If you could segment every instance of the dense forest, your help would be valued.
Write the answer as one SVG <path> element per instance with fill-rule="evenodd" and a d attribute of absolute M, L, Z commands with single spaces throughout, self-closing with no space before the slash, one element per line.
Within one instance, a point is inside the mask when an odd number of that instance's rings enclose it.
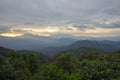
<path fill-rule="evenodd" d="M 71 51 L 62 52 L 58 54 L 53 57 L 49 57 L 40 53 L 32 51 L 28 51 L 24 50 L 21 51 L 8 49 L 6 48 L 0 47 L 0 79 L 3 80 L 120 80 L 120 50 L 117 51 L 112 53 L 105 53 L 96 49 L 94 50 L 96 51 L 87 51 L 87 52 L 83 54 L 79 54 L 79 51 L 77 48 L 78 53 L 74 53 L 77 51 Z"/>

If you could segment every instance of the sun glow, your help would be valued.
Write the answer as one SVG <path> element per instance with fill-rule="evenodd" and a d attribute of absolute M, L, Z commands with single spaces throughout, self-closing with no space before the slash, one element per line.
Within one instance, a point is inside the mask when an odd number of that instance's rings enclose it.
<path fill-rule="evenodd" d="M 93 28 L 87 29 L 89 28 L 84 28 L 84 30 L 80 28 L 76 27 L 72 26 L 74 25 L 69 25 L 67 26 L 48 26 L 42 27 L 34 26 L 34 29 L 31 25 L 30 27 L 26 26 L 20 26 L 22 27 L 18 26 L 9 28 L 11 29 L 7 32 L 1 33 L 0 36 L 11 37 L 17 37 L 22 36 L 28 34 L 39 36 L 50 36 L 58 34 L 66 34 L 74 36 L 79 36 L 77 37 L 81 36 L 85 36 L 96 37 L 101 37 L 105 36 L 103 37 L 110 36 L 118 36 L 119 31 L 120 33 L 120 28 L 111 28 L 113 29 L 109 28 L 102 28 L 98 27 L 100 28 L 95 27 L 97 28 Z"/>
<path fill-rule="evenodd" d="M 0 34 L 0 36 L 9 37 L 15 37 L 22 36 L 24 34 L 16 33 L 4 33 Z"/>

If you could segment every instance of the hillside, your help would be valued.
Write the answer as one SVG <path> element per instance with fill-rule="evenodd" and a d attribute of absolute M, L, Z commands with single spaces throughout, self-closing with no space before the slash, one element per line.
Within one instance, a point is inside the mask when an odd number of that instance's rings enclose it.
<path fill-rule="evenodd" d="M 81 48 L 71 49 L 70 49 L 66 51 L 60 52 L 61 53 L 73 53 L 74 55 L 75 56 L 79 58 L 80 57 L 83 55 L 87 54 L 88 53 L 104 53 L 105 55 L 105 52 L 95 48 L 85 47 L 79 47 Z"/>
<path fill-rule="evenodd" d="M 93 48 L 83 47 L 76 49 L 72 49 L 58 54 L 53 57 L 49 58 L 46 56 L 40 53 L 32 51 L 25 50 L 21 50 L 21 51 L 9 49 L 2 47 L 0 47 L 0 79 L 3 80 L 44 80 L 119 80 L 120 78 L 120 58 L 119 60 L 120 54 L 120 50 L 117 51 L 110 54 L 106 54 L 102 52 L 97 49 Z M 81 56 L 81 53 L 85 53 L 83 54 Z"/>
<path fill-rule="evenodd" d="M 46 48 L 41 51 L 39 51 L 45 54 L 50 56 L 54 56 L 56 54 L 61 52 L 70 50 L 71 49 L 77 49 L 81 47 L 86 47 L 95 48 L 105 52 L 113 52 L 118 50 L 119 48 L 120 50 L 120 42 L 110 41 L 104 40 L 106 41 L 102 41 L 88 40 L 79 40 L 81 41 L 77 41 L 69 45 L 60 47 L 50 47 Z"/>
<path fill-rule="evenodd" d="M 14 50 L 2 47 L 0 47 L 0 56 L 5 57 L 3 58 L 8 58 L 9 57 L 14 53 L 21 54 L 25 54 L 23 55 L 29 56 L 27 55 L 34 53 L 32 54 L 36 54 L 41 64 L 42 63 L 49 63 L 51 61 L 49 57 L 45 55 L 34 51 L 22 50 Z"/>

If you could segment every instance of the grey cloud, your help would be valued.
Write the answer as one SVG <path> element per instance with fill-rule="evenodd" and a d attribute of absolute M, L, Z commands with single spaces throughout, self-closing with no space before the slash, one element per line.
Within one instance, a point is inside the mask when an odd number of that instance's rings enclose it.
<path fill-rule="evenodd" d="M 120 23 L 119 22 L 115 22 L 110 24 L 100 24 L 100 21 L 104 19 L 119 18 L 120 16 L 120 0 L 11 0 L 0 0 L 0 21 L 4 23 L 18 24 L 20 26 L 24 24 L 24 25 L 28 25 L 25 27 L 33 27 L 29 25 L 40 25 L 39 28 L 53 25 L 53 28 L 55 24 L 56 25 L 61 28 L 58 29 L 64 30 L 64 29 L 68 30 L 72 30 L 72 28 L 64 28 L 60 25 L 66 25 L 63 27 L 65 27 L 70 24 L 77 28 L 77 29 L 82 30 L 90 29 L 94 29 L 98 27 L 107 28 L 118 28 L 120 27 Z M 9 27 L 4 27 L 0 26 L 0 32 L 8 31 L 11 28 Z M 25 33 L 25 31 L 17 30 L 16 31 L 18 32 Z M 18 27 L 15 25 L 11 25 L 11 27 Z M 89 26 L 89 24 L 93 25 L 95 26 Z M 2 24 L 1 22 L 0 25 Z M 34 27 L 35 29 L 35 26 Z"/>
<path fill-rule="evenodd" d="M 61 22 L 65 20 L 71 21 L 75 20 L 88 19 L 88 16 L 93 16 L 99 14 L 105 13 L 101 11 L 105 8 L 115 7 L 116 8 L 120 8 L 120 4 L 119 6 L 120 0 L 11 0 L 13 1 L 7 0 L 0 0 L 0 17 L 4 18 L 5 21 L 11 21 L 21 23 L 25 23 L 26 21 L 31 22 L 47 24 L 52 24 Z M 113 11 L 109 11 L 109 13 L 112 13 L 114 10 Z M 104 15 L 102 16 L 108 16 L 106 15 L 108 14 Z M 118 14 L 117 12 L 116 14 Z"/>
<path fill-rule="evenodd" d="M 0 25 L 0 33 L 3 33 L 9 31 L 10 28 L 9 27 L 4 25 Z"/>
<path fill-rule="evenodd" d="M 33 25 L 35 24 L 31 22 L 28 22 L 24 23 L 24 25 Z"/>
<path fill-rule="evenodd" d="M 104 24 L 97 24 L 95 25 L 103 28 L 120 28 L 120 21 L 115 21 L 117 22 L 113 22 L 108 24 L 102 23 Z"/>
<path fill-rule="evenodd" d="M 81 24 L 78 23 L 73 25 L 73 27 L 78 28 L 80 30 L 92 29 L 99 28 L 120 28 L 120 20 L 114 21 L 114 20 L 113 18 L 113 22 L 109 22 L 109 20 L 112 20 L 111 19 L 107 20 L 103 20 L 101 21 L 105 23 L 97 22 L 93 22 L 89 21 L 85 23 L 79 23 Z M 108 23 L 109 24 L 106 23 L 107 21 Z M 119 18 L 118 17 L 118 19 L 119 19 Z"/>
<path fill-rule="evenodd" d="M 120 14 L 120 6 L 119 8 L 113 7 L 112 8 L 108 8 L 103 10 L 103 12 L 111 15 L 115 15 L 119 16 Z"/>
<path fill-rule="evenodd" d="M 95 27 L 87 25 L 81 24 L 83 25 L 72 25 L 75 27 L 79 29 L 80 30 L 93 29 L 95 29 Z"/>

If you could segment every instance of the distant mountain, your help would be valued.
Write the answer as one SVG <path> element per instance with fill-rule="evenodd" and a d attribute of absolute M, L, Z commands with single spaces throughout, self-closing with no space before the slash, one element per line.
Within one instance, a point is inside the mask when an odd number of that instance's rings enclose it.
<path fill-rule="evenodd" d="M 93 37 L 94 39 L 91 40 L 105 40 L 116 41 L 120 41 L 120 37 L 101 37 L 97 38 Z"/>
<path fill-rule="evenodd" d="M 78 41 L 66 47 L 68 47 L 74 49 L 74 48 L 83 47 L 90 47 L 95 48 L 108 52 L 113 52 L 119 49 L 120 47 L 120 42 L 110 41 L 105 40 L 103 41 L 89 40 L 82 40 Z"/>
<path fill-rule="evenodd" d="M 4 57 L 5 58 L 10 57 L 11 53 L 15 53 L 13 52 L 17 53 L 16 52 L 21 54 L 30 55 L 28 54 L 33 53 L 37 55 L 40 62 L 43 63 L 47 63 L 51 62 L 50 58 L 47 56 L 41 53 L 33 51 L 23 50 L 15 50 L 2 47 L 0 47 L 0 57 Z"/>
<path fill-rule="evenodd" d="M 65 37 L 70 38 L 80 40 L 95 40 L 99 41 L 104 40 L 116 41 L 120 41 L 120 36 L 115 36 L 117 37 L 113 36 L 115 37 L 96 37 L 84 36 L 67 36 Z M 56 35 L 56 37 L 57 37 L 57 36 Z M 62 38 L 62 37 L 61 36 L 61 38 Z"/>
<path fill-rule="evenodd" d="M 118 50 L 119 48 L 120 50 L 120 42 L 114 41 L 103 40 L 103 41 L 89 40 L 81 40 L 77 41 L 69 45 L 60 47 L 49 47 L 42 50 L 41 52 L 47 55 L 52 56 L 56 54 L 61 52 L 70 50 L 71 49 L 77 49 L 81 47 L 85 47 L 96 48 L 102 51 L 107 52 L 113 52 Z"/>
<path fill-rule="evenodd" d="M 72 43 L 77 41 L 79 39 L 69 38 L 60 38 L 55 40 L 57 41 L 55 42 L 59 43 L 64 46 L 64 45 L 68 45 Z"/>
<path fill-rule="evenodd" d="M 55 47 L 68 45 L 78 40 L 76 39 L 68 38 L 64 38 L 56 39 L 49 37 L 37 36 L 35 36 L 31 38 L 24 37 L 26 38 L 20 37 L 13 38 L 9 37 L 0 37 L 0 46 L 5 46 L 3 47 L 19 50 L 25 49 L 28 50 L 36 50 L 37 51 L 45 48 L 51 46 Z"/>

